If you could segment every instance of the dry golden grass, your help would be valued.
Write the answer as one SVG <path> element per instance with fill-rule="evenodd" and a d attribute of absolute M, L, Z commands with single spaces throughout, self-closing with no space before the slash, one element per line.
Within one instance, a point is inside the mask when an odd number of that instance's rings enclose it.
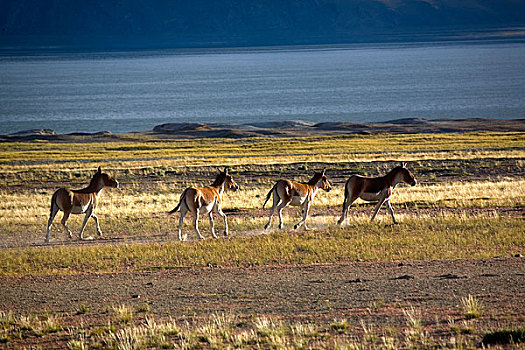
<path fill-rule="evenodd" d="M 53 315 L 46 317 L 57 325 L 46 332 L 41 331 L 42 323 L 36 316 L 13 316 L 0 312 L 0 321 L 7 320 L 0 333 L 0 340 L 3 344 L 14 348 L 22 343 L 21 338 L 34 343 L 45 336 L 44 344 L 49 345 L 53 340 L 53 345 L 73 350 L 82 349 L 120 349 L 124 350 L 143 349 L 318 349 L 356 350 L 439 349 L 473 349 L 479 346 L 481 338 L 485 345 L 500 344 L 498 349 L 512 345 L 512 349 L 525 349 L 523 327 L 512 330 L 501 330 L 476 324 L 468 325 L 469 333 L 464 327 L 460 330 L 453 330 L 444 323 L 439 323 L 429 330 L 428 315 L 432 311 L 413 308 L 401 308 L 397 307 L 388 311 L 397 315 L 404 315 L 405 320 L 400 322 L 391 321 L 386 324 L 375 324 L 361 319 L 359 327 L 354 320 L 336 319 L 329 325 L 318 320 L 306 322 L 283 320 L 277 317 L 263 315 L 248 317 L 244 315 L 226 314 L 215 314 L 202 318 L 196 318 L 190 322 L 179 322 L 170 318 L 165 320 L 148 314 L 140 323 L 113 323 L 110 319 L 105 325 L 95 324 L 89 319 L 67 329 L 60 328 L 60 323 L 67 322 L 68 317 L 64 315 Z"/>
<path fill-rule="evenodd" d="M 430 185 L 420 184 L 414 187 L 398 186 L 391 200 L 395 207 L 424 208 L 473 208 L 521 207 L 525 206 L 525 179 L 510 179 L 499 181 L 486 181 L 439 183 Z M 182 188 L 171 188 L 169 184 L 157 183 L 153 189 L 140 191 L 138 183 L 119 190 L 110 189 L 104 190 L 97 213 L 104 218 L 111 217 L 117 219 L 148 217 L 156 216 L 161 217 L 178 203 Z M 0 190 L 0 225 L 5 228 L 15 225 L 34 226 L 35 230 L 41 231 L 46 224 L 49 213 L 52 190 L 44 189 L 13 191 Z M 237 192 L 226 192 L 224 196 L 224 207 L 251 210 L 260 209 L 271 186 L 245 188 Z M 336 185 L 330 193 L 319 191 L 314 202 L 313 211 L 320 207 L 338 207 L 342 205 L 344 187 Z M 55 220 L 57 225 L 62 214 L 60 213 Z M 271 198 L 265 208 L 271 207 Z M 75 221 L 77 216 L 73 215 L 71 220 Z M 358 200 L 357 204 L 365 202 Z"/>
<path fill-rule="evenodd" d="M 275 138 L 255 138 L 235 140 L 216 139 L 155 141 L 134 140 L 103 143 L 51 143 L 0 143 L 0 162 L 2 166 L 0 177 L 16 184 L 25 179 L 47 181 L 59 178 L 63 181 L 75 179 L 76 174 L 81 176 L 83 171 L 93 169 L 110 160 L 110 168 L 114 171 L 131 175 L 150 174 L 193 166 L 223 165 L 236 166 L 255 164 L 287 164 L 299 162 L 366 162 L 392 160 L 414 161 L 423 160 L 437 160 L 496 159 L 502 158 L 521 159 L 525 158 L 525 139 L 522 133 L 502 133 L 486 132 L 457 134 L 357 135 L 321 137 Z"/>
<path fill-rule="evenodd" d="M 312 223 L 313 231 L 291 234 L 287 231 L 270 231 L 270 233 L 244 237 L 243 231 L 232 232 L 232 237 L 228 239 L 210 239 L 194 242 L 179 242 L 175 237 L 175 226 L 171 230 L 171 239 L 157 242 L 119 244 L 63 245 L 44 247 L 0 249 L 0 276 L 11 276 L 33 274 L 51 275 L 65 273 L 114 272 L 176 266 L 191 266 L 198 267 L 210 265 L 231 266 L 278 264 L 304 264 L 362 260 L 377 261 L 477 258 L 514 255 L 525 247 L 525 238 L 523 234 L 523 219 L 482 215 L 459 214 L 436 217 L 432 215 L 400 216 L 400 225 L 386 226 L 382 219 L 372 223 L 366 218 L 351 219 L 349 227 L 339 228 L 332 224 L 326 225 Z M 140 229 L 151 222 L 141 221 L 134 226 L 142 236 Z M 335 217 L 331 217 L 330 222 L 334 222 Z"/>
<path fill-rule="evenodd" d="M 63 266 L 72 267 L 70 271 L 117 271 L 127 268 L 129 261 L 136 261 L 136 269 L 175 264 L 202 266 L 212 261 L 216 264 L 241 264 L 246 261 L 257 264 L 329 262 L 350 259 L 370 259 L 375 260 L 444 258 L 504 255 L 523 248 L 523 220 L 499 215 L 499 208 L 523 208 L 525 204 L 525 181 L 518 176 L 496 177 L 490 179 L 470 178 L 466 170 L 476 172 L 476 167 L 495 169 L 506 159 L 506 167 L 522 168 L 525 164 L 525 139 L 522 133 L 467 133 L 463 134 L 386 135 L 291 138 L 274 138 L 153 141 L 140 139 L 102 143 L 0 143 L 0 180 L 5 180 L 0 187 L 0 244 L 21 248 L 0 250 L 0 275 L 19 275 L 34 273 L 52 274 L 63 271 Z M 334 165 L 340 176 L 349 169 L 384 173 L 393 160 L 415 160 L 422 174 L 417 187 L 398 186 L 391 200 L 401 225 L 387 230 L 393 237 L 382 236 L 385 225 L 391 222 L 383 209 L 376 223 L 369 223 L 371 206 L 358 201 L 350 213 L 350 226 L 342 229 L 335 226 L 343 199 L 343 178 L 339 178 L 331 193 L 318 192 L 308 222 L 314 233 L 289 237 L 288 230 L 300 219 L 296 209 L 287 209 L 285 216 L 285 231 L 262 235 L 268 212 L 260 210 L 267 194 L 276 178 L 289 163 L 317 161 Z M 52 193 L 60 186 L 83 187 L 99 164 L 122 180 L 122 188 L 104 190 L 97 213 L 105 238 L 124 239 L 148 238 L 154 243 L 125 246 L 88 246 L 47 248 L 22 248 L 43 241 Z M 184 244 L 170 242 L 165 249 L 153 242 L 170 240 L 176 231 L 179 213 L 167 218 L 165 213 L 176 205 L 184 187 L 192 185 L 202 186 L 210 183 L 210 167 L 238 164 L 235 177 L 243 189 L 237 193 L 225 193 L 224 208 L 229 210 L 229 226 L 233 240 L 221 240 Z M 60 213 L 55 219 L 51 235 L 53 244 L 69 241 L 60 226 Z M 73 215 L 68 223 L 74 234 L 78 231 L 84 215 Z M 293 165 L 295 180 L 306 181 L 300 172 L 310 173 L 309 164 L 302 163 L 302 170 Z M 209 237 L 209 222 L 203 218 L 201 226 L 204 235 Z M 436 182 L 443 170 L 453 176 L 444 182 Z M 91 220 L 86 227 L 86 235 L 95 235 L 94 224 Z M 183 230 L 191 237 L 195 236 L 188 220 Z M 252 239 L 263 247 L 256 252 L 249 248 Z M 453 168 L 434 171 L 433 167 L 451 166 L 451 159 Z M 460 161 L 469 162 L 471 168 L 463 170 Z M 221 230 L 222 220 L 216 220 L 217 232 Z M 502 241 L 493 242 L 494 231 Z M 362 162 L 352 168 L 347 162 Z M 107 259 L 100 259 L 100 254 L 106 254 Z M 273 176 L 264 176 L 270 170 Z"/>

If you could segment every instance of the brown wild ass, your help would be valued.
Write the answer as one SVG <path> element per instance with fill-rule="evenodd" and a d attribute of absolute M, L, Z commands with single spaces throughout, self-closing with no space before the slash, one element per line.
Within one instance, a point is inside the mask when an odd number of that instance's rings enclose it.
<path fill-rule="evenodd" d="M 263 205 L 263 209 L 270 197 L 273 193 L 273 204 L 270 213 L 268 222 L 265 226 L 265 230 L 271 226 L 272 217 L 276 208 L 278 209 L 279 221 L 279 229 L 282 229 L 283 225 L 282 216 L 282 209 L 289 205 L 296 206 L 302 206 L 303 219 L 293 227 L 297 229 L 303 224 L 305 225 L 305 229 L 308 230 L 306 223 L 306 221 L 310 207 L 319 188 L 320 188 L 328 192 L 331 190 L 331 185 L 325 174 L 325 169 L 321 172 L 316 172 L 308 183 L 300 183 L 288 180 L 279 180 L 272 188 L 269 192 Z"/>
<path fill-rule="evenodd" d="M 375 218 L 381 206 L 386 202 L 388 212 L 391 214 L 394 224 L 397 224 L 392 207 L 390 202 L 390 198 L 395 188 L 399 183 L 404 182 L 413 186 L 416 185 L 416 181 L 411 172 L 407 169 L 405 164 L 396 167 L 383 177 L 366 177 L 358 175 L 352 175 L 347 181 L 345 185 L 344 200 L 341 218 L 337 221 L 340 226 L 347 218 L 349 209 L 352 203 L 359 198 L 368 201 L 378 201 L 373 214 L 371 220 Z"/>
<path fill-rule="evenodd" d="M 50 217 L 48 221 L 46 238 L 44 242 L 49 243 L 50 228 L 55 217 L 59 210 L 63 211 L 64 213 L 61 223 L 67 231 L 71 239 L 72 234 L 66 223 L 71 214 L 86 214 L 80 230 L 80 240 L 84 239 L 83 234 L 84 229 L 89 218 L 93 218 L 96 223 L 98 233 L 101 237 L 102 233 L 99 224 L 98 219 L 94 212 L 97 206 L 102 189 L 106 186 L 109 187 L 118 188 L 119 182 L 107 174 L 102 172 L 100 166 L 92 178 L 90 183 L 86 188 L 75 190 L 63 188 L 58 189 L 52 196 L 51 203 Z M 92 240 L 92 237 L 87 238 Z"/>
<path fill-rule="evenodd" d="M 198 221 L 200 212 L 208 214 L 210 223 L 212 236 L 217 239 L 214 229 L 214 225 L 212 213 L 218 213 L 224 220 L 225 229 L 224 236 L 228 235 L 228 229 L 227 218 L 221 208 L 223 194 L 226 185 L 228 190 L 238 191 L 239 187 L 228 172 L 226 167 L 223 172 L 220 170 L 214 182 L 209 186 L 201 188 L 194 188 L 192 187 L 185 189 L 181 196 L 178 205 L 172 210 L 168 212 L 168 216 L 174 213 L 180 208 L 181 213 L 178 231 L 178 237 L 182 242 L 183 238 L 181 233 L 184 217 L 189 210 L 194 218 L 194 227 L 200 239 L 206 239 L 201 234 L 198 227 Z"/>

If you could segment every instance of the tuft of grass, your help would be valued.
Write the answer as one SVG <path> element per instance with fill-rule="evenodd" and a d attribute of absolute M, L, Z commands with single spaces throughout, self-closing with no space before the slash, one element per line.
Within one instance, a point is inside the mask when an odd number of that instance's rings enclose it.
<path fill-rule="evenodd" d="M 458 334 L 466 335 L 475 333 L 475 329 L 472 324 L 471 320 L 462 320 L 461 324 L 456 324 L 453 319 L 448 319 L 448 324 L 450 328 L 450 330 Z"/>
<path fill-rule="evenodd" d="M 134 311 L 132 307 L 122 304 L 117 306 L 113 306 L 111 309 L 116 320 L 121 323 L 129 323 L 132 319 L 134 315 Z"/>
<path fill-rule="evenodd" d="M 33 314 L 16 316 L 11 312 L 6 312 L 0 311 L 0 323 L 1 327 L 0 332 L 0 342 L 9 342 L 13 338 L 42 337 L 49 334 L 60 332 L 63 328 L 60 319 L 53 315 L 48 315 L 40 316 Z"/>
<path fill-rule="evenodd" d="M 299 322 L 296 323 L 290 326 L 291 332 L 292 333 L 294 337 L 307 338 L 316 338 L 320 336 L 320 332 L 315 324 L 309 323 L 304 324 Z"/>
<path fill-rule="evenodd" d="M 0 309 L 0 326 L 2 330 L 8 329 L 10 326 L 16 323 L 16 319 L 12 311 L 1 311 Z"/>
<path fill-rule="evenodd" d="M 349 323 L 347 319 L 334 319 L 334 320 L 330 325 L 330 329 L 335 331 L 341 334 L 345 333 L 345 331 L 351 329 L 351 325 Z"/>
<path fill-rule="evenodd" d="M 147 313 L 151 312 L 151 306 L 149 304 L 145 303 L 142 303 L 138 305 L 137 306 L 135 310 L 137 313 Z"/>
<path fill-rule="evenodd" d="M 56 317 L 51 315 L 52 316 L 45 317 L 47 318 L 41 322 L 42 326 L 41 330 L 44 334 L 55 333 L 61 330 L 62 326 L 59 321 Z"/>
<path fill-rule="evenodd" d="M 84 333 L 81 333 L 78 338 L 79 339 L 73 339 L 68 341 L 66 345 L 69 350 L 86 350 L 89 348 L 87 344 L 86 337 Z"/>
<path fill-rule="evenodd" d="M 275 339 L 280 337 L 284 335 L 285 331 L 284 327 L 282 322 L 278 322 L 268 317 L 259 317 L 255 320 L 254 324 L 257 335 L 264 338 L 271 338 Z"/>
<path fill-rule="evenodd" d="M 430 336 L 428 332 L 424 330 L 423 325 L 421 314 L 421 310 L 412 308 L 408 309 L 404 309 L 403 312 L 406 319 L 406 323 L 407 327 L 404 332 L 405 334 L 405 343 L 409 349 L 431 349 L 434 345 L 434 340 Z"/>
<path fill-rule="evenodd" d="M 507 329 L 503 329 L 492 331 L 485 333 L 482 340 L 482 344 L 486 346 L 487 345 L 504 344 L 516 344 L 525 342 L 525 327 L 519 327 L 521 328 Z"/>
<path fill-rule="evenodd" d="M 469 294 L 467 297 L 462 297 L 461 299 L 461 303 L 463 307 L 465 317 L 467 320 L 472 319 L 478 318 L 482 316 L 483 305 L 481 301 Z"/>
<path fill-rule="evenodd" d="M 88 313 L 90 310 L 89 306 L 84 302 L 83 302 L 78 305 L 76 313 L 78 315 L 82 315 Z"/>

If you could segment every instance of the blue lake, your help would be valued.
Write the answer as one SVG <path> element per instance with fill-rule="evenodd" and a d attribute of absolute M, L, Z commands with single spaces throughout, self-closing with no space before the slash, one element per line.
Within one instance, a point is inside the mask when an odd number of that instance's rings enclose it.
<path fill-rule="evenodd" d="M 455 43 L 367 45 L 332 48 L 308 48 L 268 50 L 226 50 L 222 52 L 175 52 L 84 54 L 0 58 L 0 135 L 35 128 L 51 128 L 60 133 L 110 131 L 114 132 L 151 130 L 155 125 L 168 122 L 197 122 L 245 123 L 283 120 L 375 122 L 407 117 L 438 118 L 486 117 L 491 118 L 525 118 L 525 43 L 481 43 Z"/>

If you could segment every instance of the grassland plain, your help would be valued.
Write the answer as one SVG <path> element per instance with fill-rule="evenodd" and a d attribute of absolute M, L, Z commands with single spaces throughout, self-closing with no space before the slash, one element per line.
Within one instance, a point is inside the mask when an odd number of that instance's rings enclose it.
<path fill-rule="evenodd" d="M 336 264 L 352 262 L 430 261 L 448 259 L 479 259 L 512 256 L 525 253 L 525 134 L 513 132 L 473 132 L 458 134 L 355 135 L 326 137 L 177 140 L 158 140 L 133 135 L 103 143 L 90 143 L 88 138 L 77 142 L 0 143 L 0 277 L 4 286 L 30 276 L 61 276 L 106 273 L 161 273 L 175 269 L 222 267 L 241 269 L 269 266 Z M 522 327 L 524 319 L 503 301 L 487 307 L 480 321 L 463 318 L 447 304 L 448 315 L 432 322 L 428 309 L 414 310 L 411 305 L 375 299 L 367 306 L 371 311 L 348 320 L 345 312 L 328 313 L 317 323 L 314 317 L 306 324 L 285 312 L 269 311 L 270 318 L 256 319 L 242 311 L 227 316 L 215 314 L 203 319 L 195 315 L 187 325 L 188 317 L 178 314 L 178 321 L 166 319 L 161 310 L 134 313 L 140 315 L 126 323 L 111 316 L 118 305 L 104 306 L 111 311 L 103 312 L 91 302 L 83 306 L 99 311 L 76 314 L 70 307 L 62 306 L 36 314 L 3 312 L 4 328 L 0 336 L 10 346 L 17 346 L 122 348 L 121 341 L 135 344 L 127 348 L 203 348 L 252 347 L 275 348 L 465 348 L 478 346 L 485 332 L 509 327 Z M 241 188 L 240 192 L 224 194 L 231 235 L 225 239 L 211 240 L 207 220 L 201 220 L 201 230 L 208 240 L 198 242 L 188 221 L 184 228 L 191 242 L 178 242 L 175 238 L 178 214 L 168 218 L 164 213 L 176 205 L 183 187 L 210 184 L 219 166 L 228 166 Z M 96 236 L 93 222 L 89 222 L 85 232 L 96 237 L 93 241 L 70 240 L 60 227 L 60 213 L 53 227 L 51 245 L 43 244 L 52 191 L 61 186 L 76 188 L 84 187 L 98 165 L 121 181 L 121 190 L 104 190 L 98 214 L 104 236 Z M 420 183 L 416 188 L 399 187 L 391 200 L 401 225 L 390 225 L 390 219 L 383 210 L 375 223 L 368 221 L 373 207 L 360 201 L 351 209 L 349 224 L 341 228 L 334 225 L 340 213 L 344 182 L 352 172 L 376 176 L 384 173 L 401 161 L 406 161 Z M 285 230 L 261 230 L 269 212 L 260 208 L 272 183 L 280 177 L 306 181 L 314 171 L 326 167 L 335 189 L 329 193 L 319 193 L 309 219 L 310 231 L 290 231 L 300 214 L 295 208 L 285 210 Z M 76 236 L 83 216 L 72 216 L 69 224 Z M 270 339 L 259 328 L 262 323 L 277 329 Z M 485 301 L 489 296 L 466 287 L 458 293 L 472 293 Z M 216 325 L 217 316 L 229 319 L 224 329 Z M 394 324 L 384 320 L 389 310 L 396 314 Z M 303 336 L 298 329 L 306 329 L 313 336 Z M 84 323 L 76 328 L 70 325 L 80 320 Z M 355 319 L 367 319 L 362 326 Z M 220 231 L 221 219 L 215 224 Z"/>

